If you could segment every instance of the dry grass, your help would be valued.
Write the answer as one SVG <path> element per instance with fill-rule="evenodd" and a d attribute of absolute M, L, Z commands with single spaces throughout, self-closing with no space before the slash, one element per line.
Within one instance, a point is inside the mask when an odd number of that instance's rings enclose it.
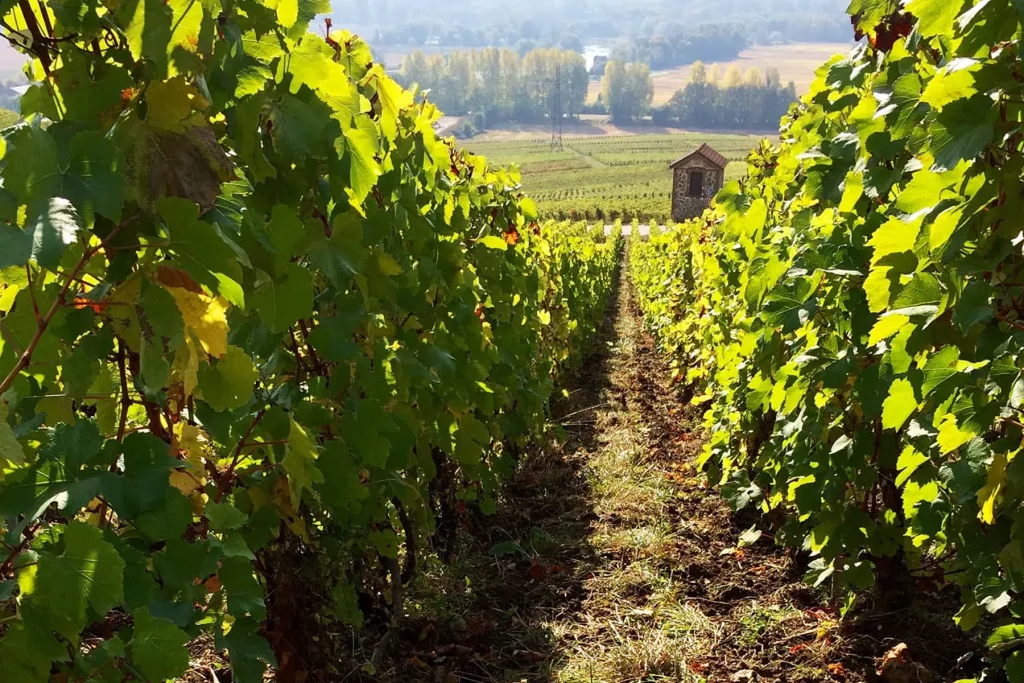
<path fill-rule="evenodd" d="M 844 43 L 794 43 L 785 45 L 758 46 L 742 51 L 736 60 L 707 65 L 709 72 L 716 67 L 723 78 L 731 66 L 736 66 L 744 73 L 753 67 L 763 72 L 771 67 L 777 69 L 783 82 L 794 81 L 798 94 L 806 93 L 813 81 L 815 70 L 835 54 L 844 54 L 850 51 L 852 45 Z M 669 101 L 674 93 L 688 84 L 691 78 L 692 64 L 653 73 L 655 90 L 653 105 L 662 105 Z M 593 81 L 588 92 L 588 102 L 595 102 L 600 92 L 600 83 Z"/>
<path fill-rule="evenodd" d="M 736 60 L 707 66 L 710 71 L 717 67 L 722 79 L 732 66 L 736 66 L 743 73 L 754 67 L 762 72 L 772 67 L 778 70 L 783 83 L 794 81 L 798 95 L 805 93 L 813 81 L 815 70 L 835 54 L 847 54 L 853 45 L 842 43 L 796 43 L 787 45 L 759 46 L 743 51 Z M 674 69 L 655 73 L 653 77 L 655 88 L 654 105 L 665 104 L 675 92 L 691 81 L 692 64 Z"/>

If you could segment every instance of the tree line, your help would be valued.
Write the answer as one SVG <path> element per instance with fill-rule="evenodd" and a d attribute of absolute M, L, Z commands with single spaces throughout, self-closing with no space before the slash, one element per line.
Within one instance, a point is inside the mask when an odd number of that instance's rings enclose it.
<path fill-rule="evenodd" d="M 751 69 L 744 75 L 734 65 L 722 80 L 714 68 L 710 74 L 704 63 L 698 62 L 693 65 L 690 83 L 675 93 L 667 104 L 654 110 L 651 115 L 655 123 L 707 129 L 760 130 L 777 128 L 780 119 L 797 99 L 795 84 L 791 81 L 783 86 L 777 69 L 768 69 L 762 74 L 758 69 Z"/>
<path fill-rule="evenodd" d="M 398 79 L 404 86 L 419 85 L 421 91 L 429 90 L 429 98 L 447 114 L 456 116 L 477 115 L 483 125 L 489 126 L 505 122 L 530 122 L 548 119 L 553 108 L 557 81 L 561 81 L 562 111 L 566 117 L 579 117 L 587 98 L 589 79 L 584 58 L 576 52 L 554 48 L 532 50 L 523 56 L 511 49 L 488 48 L 480 51 L 452 52 L 447 55 L 428 55 L 416 50 L 403 62 Z"/>
<path fill-rule="evenodd" d="M 660 28 L 658 34 L 638 36 L 612 51 L 615 60 L 644 62 L 654 70 L 668 69 L 700 61 L 710 62 L 721 61 L 731 61 L 752 43 L 737 25 L 708 24 L 700 26 L 695 30 L 676 25 Z"/>
<path fill-rule="evenodd" d="M 424 3 L 419 0 L 333 0 L 335 19 L 355 27 L 375 45 L 454 48 L 512 47 L 533 42 L 538 47 L 560 46 L 573 38 L 609 46 L 615 40 L 630 42 L 663 38 L 674 44 L 679 35 L 720 37 L 736 33 L 751 44 L 848 41 L 852 38 L 849 22 L 843 12 L 847 0 L 691 0 L 683 5 L 675 0 L 584 0 L 572 4 L 528 0 L 496 7 L 486 0 L 464 0 L 458 3 Z M 709 62 L 720 58 L 710 53 L 721 47 L 707 41 L 707 53 L 696 56 Z"/>
<path fill-rule="evenodd" d="M 572 120 L 582 113 L 606 113 L 616 123 L 638 122 L 651 115 L 655 124 L 708 129 L 762 130 L 775 127 L 797 97 L 794 83 L 782 84 L 778 71 L 750 69 L 745 75 L 733 66 L 723 77 L 716 66 L 709 70 L 701 61 L 694 64 L 690 83 L 676 93 L 666 105 L 652 108 L 654 85 L 650 68 L 645 62 L 608 61 L 596 103 L 586 104 L 590 83 L 583 57 L 569 50 L 535 49 L 521 57 L 514 50 L 490 48 L 484 50 L 433 55 L 417 51 L 409 55 L 402 65 L 398 79 L 406 87 L 415 84 L 449 116 L 475 116 L 475 127 L 482 128 L 513 122 L 526 123 L 550 120 L 557 84 L 560 78 L 563 116 Z"/>
<path fill-rule="evenodd" d="M 601 101 L 613 122 L 627 122 L 641 119 L 648 114 L 654 96 L 654 86 L 649 66 L 641 62 L 630 63 L 612 60 L 607 64 L 602 81 Z"/>

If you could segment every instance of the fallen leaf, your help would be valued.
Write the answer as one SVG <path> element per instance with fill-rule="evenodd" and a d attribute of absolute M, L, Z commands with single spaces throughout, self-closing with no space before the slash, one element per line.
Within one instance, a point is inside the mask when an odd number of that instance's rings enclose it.
<path fill-rule="evenodd" d="M 899 643 L 885 653 L 876 671 L 877 675 L 882 676 L 887 668 L 907 663 L 908 647 L 905 643 Z"/>
<path fill-rule="evenodd" d="M 539 562 L 537 558 L 533 558 L 528 573 L 531 578 L 537 581 L 544 580 L 546 573 L 546 571 L 543 565 Z"/>

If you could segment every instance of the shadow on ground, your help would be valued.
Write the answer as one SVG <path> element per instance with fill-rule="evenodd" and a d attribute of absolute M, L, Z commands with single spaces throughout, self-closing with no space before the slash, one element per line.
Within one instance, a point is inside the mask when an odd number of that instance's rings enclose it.
<path fill-rule="evenodd" d="M 552 681 L 561 658 L 557 625 L 578 615 L 585 595 L 582 582 L 599 560 L 590 541 L 595 516 L 587 454 L 601 447 L 596 413 L 603 408 L 609 388 L 608 356 L 615 337 L 615 314 L 620 306 L 621 286 L 614 287 L 605 320 L 588 358 L 559 384 L 565 389 L 552 408 L 558 436 L 548 445 L 526 454 L 513 478 L 505 485 L 496 514 L 487 518 L 470 516 L 460 539 L 461 546 L 454 564 L 446 567 L 434 559 L 407 599 L 415 611 L 404 629 L 401 649 L 390 672 L 379 672 L 387 680 L 462 681 Z"/>

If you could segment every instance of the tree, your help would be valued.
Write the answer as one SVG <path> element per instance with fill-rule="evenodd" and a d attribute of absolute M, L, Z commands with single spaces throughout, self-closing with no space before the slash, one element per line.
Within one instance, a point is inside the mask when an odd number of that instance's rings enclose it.
<path fill-rule="evenodd" d="M 649 67 L 642 63 L 624 63 L 617 61 L 609 61 L 602 82 L 602 94 L 612 120 L 620 122 L 638 120 L 647 114 L 653 101 L 654 87 Z"/>
<path fill-rule="evenodd" d="M 700 84 L 707 84 L 708 80 L 708 75 L 706 65 L 701 61 L 699 60 L 694 62 L 691 68 L 691 83 Z"/>
<path fill-rule="evenodd" d="M 734 88 L 740 86 L 743 82 L 743 76 L 739 68 L 735 65 L 731 65 L 726 72 L 725 81 L 725 88 Z"/>
<path fill-rule="evenodd" d="M 683 126 L 699 128 L 717 128 L 761 130 L 772 128 L 796 99 L 795 87 L 792 83 L 784 89 L 780 84 L 777 70 L 768 70 L 764 76 L 754 70 L 748 71 L 745 79 L 737 80 L 737 72 L 731 72 L 729 80 L 735 84 L 724 87 L 717 83 L 707 81 L 703 64 L 695 64 L 690 83 L 683 89 L 675 93 L 660 116 Z"/>
<path fill-rule="evenodd" d="M 584 46 L 582 40 L 575 34 L 569 34 L 563 35 L 559 41 L 559 46 L 563 49 L 578 53 L 582 53 L 584 50 Z"/>
<path fill-rule="evenodd" d="M 429 76 L 429 72 L 426 55 L 420 50 L 415 50 L 406 57 L 401 66 L 400 71 L 400 78 L 402 82 L 408 85 L 417 84 L 424 88 L 430 87 L 428 80 Z"/>
<path fill-rule="evenodd" d="M 523 57 L 533 50 L 537 49 L 537 44 L 535 40 L 527 38 L 521 38 L 516 44 L 516 49 L 521 57 Z"/>

